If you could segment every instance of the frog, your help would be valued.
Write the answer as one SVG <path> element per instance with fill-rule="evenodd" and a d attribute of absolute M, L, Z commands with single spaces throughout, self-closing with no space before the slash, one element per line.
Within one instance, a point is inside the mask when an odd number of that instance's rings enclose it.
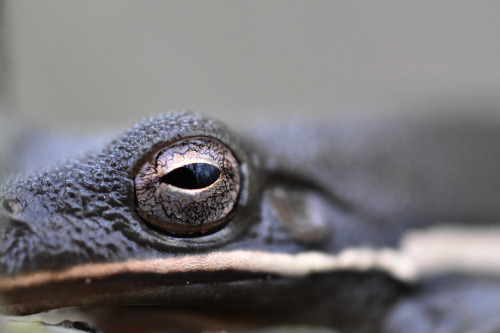
<path fill-rule="evenodd" d="M 500 219 L 500 134 L 498 122 L 473 119 L 401 117 L 370 118 L 348 117 L 326 122 L 305 121 L 233 131 L 219 121 L 190 112 L 173 111 L 143 120 L 101 147 L 78 157 L 69 154 L 52 165 L 39 148 L 27 152 L 26 172 L 4 179 L 0 191 L 0 293 L 2 313 L 20 316 L 68 307 L 78 308 L 96 318 L 96 327 L 104 332 L 200 331 L 207 330 L 248 331 L 270 327 L 308 327 L 312 331 L 326 328 L 340 332 L 492 332 L 500 328 L 496 314 L 500 308 L 500 287 L 495 261 L 482 263 L 490 254 L 481 250 L 484 243 L 493 244 L 490 253 L 498 249 L 496 240 L 473 242 L 466 237 L 484 229 L 486 236 L 493 236 Z M 463 269 L 463 253 L 422 266 L 403 251 L 409 235 L 432 234 L 442 226 L 459 231 L 462 241 L 446 242 L 440 237 L 423 246 L 426 259 L 438 257 L 431 245 L 444 243 L 444 248 L 471 252 L 474 246 L 480 250 L 472 264 Z M 71 142 L 69 152 L 80 151 L 77 141 Z M 23 153 L 14 149 L 11 157 Z"/>

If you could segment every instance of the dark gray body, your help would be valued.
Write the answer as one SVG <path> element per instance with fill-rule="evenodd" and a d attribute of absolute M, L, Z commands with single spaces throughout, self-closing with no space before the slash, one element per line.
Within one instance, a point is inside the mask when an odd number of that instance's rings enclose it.
<path fill-rule="evenodd" d="M 309 123 L 293 124 L 236 134 L 218 123 L 198 116 L 180 113 L 153 118 L 137 125 L 101 151 L 9 182 L 0 191 L 0 276 L 9 277 L 45 271 L 58 271 L 82 264 L 174 257 L 220 250 L 241 250 L 295 253 L 312 250 L 334 254 L 352 246 L 396 247 L 405 231 L 438 223 L 493 224 L 500 221 L 500 123 L 446 119 L 411 120 L 385 119 L 369 120 L 351 119 L 325 124 Z M 283 278 L 245 272 L 221 272 L 174 276 L 166 286 L 158 276 L 136 276 L 139 287 L 124 293 L 110 289 L 98 291 L 112 294 L 107 298 L 77 301 L 63 305 L 110 304 L 153 304 L 220 317 L 265 324 L 300 323 L 331 326 L 349 331 L 377 331 L 383 329 L 396 332 L 424 332 L 443 324 L 443 332 L 460 332 L 465 328 L 500 327 L 493 322 L 485 323 L 489 315 L 473 306 L 463 306 L 480 298 L 481 292 L 489 297 L 489 309 L 500 309 L 500 285 L 494 279 L 453 277 L 454 284 L 449 285 L 442 279 L 423 281 L 421 286 L 408 286 L 382 272 L 336 272 L 297 279 Z M 204 237 L 180 238 L 166 235 L 145 225 L 135 212 L 133 176 L 143 160 L 165 144 L 186 137 L 200 135 L 212 137 L 224 143 L 234 152 L 244 171 L 243 190 L 236 213 L 224 229 Z M 319 208 L 327 218 L 327 233 L 306 239 L 284 228 L 267 195 L 277 188 L 296 194 L 298 198 L 319 197 Z M 5 292 L 6 298 L 26 300 L 26 296 Z M 459 301 L 439 303 L 438 298 L 452 299 L 460 292 Z M 426 324 L 407 327 L 414 319 Z M 47 294 L 35 289 L 33 298 Z M 191 280 L 192 286 L 181 286 L 183 280 Z M 125 276 L 121 281 L 134 281 L 134 276 Z"/>

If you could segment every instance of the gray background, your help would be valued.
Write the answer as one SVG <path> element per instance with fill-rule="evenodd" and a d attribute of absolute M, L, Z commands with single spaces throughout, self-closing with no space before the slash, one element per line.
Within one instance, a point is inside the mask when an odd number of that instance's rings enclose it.
<path fill-rule="evenodd" d="M 327 117 L 341 114 L 383 112 L 422 112 L 435 106 L 471 112 L 487 109 L 495 114 L 500 86 L 500 2 L 496 1 L 249 1 L 155 1 L 93 0 L 79 1 L 57 0 L 7 0 L 2 3 L 2 67 L 4 74 L 3 92 L 4 110 L 21 115 L 23 119 L 51 126 L 79 129 L 99 128 L 110 125 L 125 126 L 149 115 L 173 109 L 188 109 L 218 117 L 235 126 L 251 123 L 297 117 Z"/>

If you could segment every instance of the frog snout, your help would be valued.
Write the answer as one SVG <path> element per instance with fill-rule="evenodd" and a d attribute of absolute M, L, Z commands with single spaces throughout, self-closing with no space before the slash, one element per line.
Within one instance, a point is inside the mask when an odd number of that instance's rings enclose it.
<path fill-rule="evenodd" d="M 2 207 L 5 212 L 10 215 L 16 215 L 22 212 L 23 210 L 23 206 L 20 200 L 16 198 L 12 199 L 13 198 L 6 198 L 2 200 Z"/>

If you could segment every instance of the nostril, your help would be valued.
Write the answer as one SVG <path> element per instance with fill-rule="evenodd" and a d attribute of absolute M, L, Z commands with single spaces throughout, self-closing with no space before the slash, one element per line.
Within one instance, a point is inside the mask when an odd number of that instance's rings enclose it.
<path fill-rule="evenodd" d="M 5 199 L 2 201 L 2 205 L 5 210 L 10 214 L 14 214 L 15 215 L 21 213 L 23 209 L 21 202 L 17 199 Z"/>

